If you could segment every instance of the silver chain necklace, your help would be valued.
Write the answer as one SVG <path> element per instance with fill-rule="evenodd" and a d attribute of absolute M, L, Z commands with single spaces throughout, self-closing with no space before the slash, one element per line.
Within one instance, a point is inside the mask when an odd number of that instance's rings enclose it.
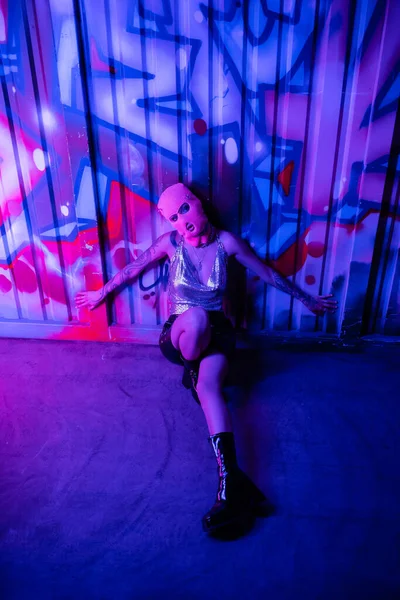
<path fill-rule="evenodd" d="M 214 241 L 214 228 L 215 227 L 211 226 L 210 233 L 206 242 L 200 246 L 204 251 L 204 252 L 201 258 L 199 259 L 198 253 L 198 249 L 196 249 L 193 245 L 192 248 L 194 252 L 194 255 L 198 264 L 197 268 L 198 272 L 201 272 L 203 264 L 205 257 L 207 254 L 210 246 Z"/>
<path fill-rule="evenodd" d="M 198 255 L 198 251 L 193 247 L 194 254 L 196 258 L 198 265 L 197 269 L 200 273 L 202 269 L 202 264 L 209 249 L 209 246 L 208 246 L 204 249 L 204 253 L 201 259 L 199 259 Z"/>

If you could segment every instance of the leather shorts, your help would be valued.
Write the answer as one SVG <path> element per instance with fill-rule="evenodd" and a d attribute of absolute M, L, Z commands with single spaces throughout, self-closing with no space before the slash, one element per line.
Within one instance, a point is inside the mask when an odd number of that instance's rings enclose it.
<path fill-rule="evenodd" d="M 222 311 L 208 311 L 211 328 L 211 339 L 210 344 L 206 351 L 203 353 L 202 357 L 215 353 L 219 353 L 223 354 L 230 360 L 233 356 L 236 344 L 236 338 L 235 331 L 232 324 Z M 182 365 L 183 363 L 180 352 L 173 345 L 171 339 L 171 332 L 172 326 L 179 315 L 173 314 L 168 318 L 163 327 L 159 340 L 159 344 L 162 354 L 171 362 L 175 364 Z"/>

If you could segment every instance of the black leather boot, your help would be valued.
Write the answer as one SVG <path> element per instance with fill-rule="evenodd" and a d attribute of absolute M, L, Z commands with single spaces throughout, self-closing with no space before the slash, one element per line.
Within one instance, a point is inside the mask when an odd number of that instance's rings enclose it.
<path fill-rule="evenodd" d="M 195 360 L 189 361 L 185 359 L 181 356 L 182 362 L 183 360 L 184 370 L 182 378 L 182 383 L 185 388 L 191 390 L 192 395 L 196 402 L 200 405 L 200 401 L 198 397 L 196 389 L 198 377 L 198 373 L 200 361 L 199 359 Z"/>
<path fill-rule="evenodd" d="M 211 534 L 216 534 L 220 531 L 232 528 L 252 526 L 255 516 L 267 516 L 268 502 L 265 496 L 243 471 L 238 467 L 237 463 L 234 436 L 232 432 L 222 432 L 209 437 L 217 461 L 219 482 L 216 501 L 210 511 L 204 515 L 202 522 L 204 531 Z"/>

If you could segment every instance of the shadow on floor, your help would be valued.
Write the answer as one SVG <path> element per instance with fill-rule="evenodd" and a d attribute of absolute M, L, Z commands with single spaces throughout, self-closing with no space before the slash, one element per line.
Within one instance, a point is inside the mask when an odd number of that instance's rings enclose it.
<path fill-rule="evenodd" d="M 278 508 L 271 518 L 260 520 L 247 536 L 227 544 L 204 536 L 200 519 L 213 503 L 216 490 L 216 467 L 201 409 L 181 384 L 181 369 L 165 361 L 157 348 L 127 344 L 78 343 L 41 341 L 0 340 L 0 367 L 3 375 L 0 399 L 0 597 L 5 600 L 125 600 L 246 598 L 280 600 L 389 600 L 400 597 L 400 478 L 397 460 L 400 454 L 399 347 L 369 348 L 351 352 L 295 346 L 239 351 L 226 390 L 234 424 L 239 463 Z"/>

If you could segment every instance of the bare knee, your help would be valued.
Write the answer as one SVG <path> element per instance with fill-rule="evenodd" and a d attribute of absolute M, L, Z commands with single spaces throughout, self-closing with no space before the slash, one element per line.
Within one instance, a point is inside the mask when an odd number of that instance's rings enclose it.
<path fill-rule="evenodd" d="M 208 312 L 201 308 L 195 307 L 185 312 L 181 319 L 180 323 L 176 322 L 177 327 L 172 330 L 172 341 L 175 347 L 179 348 L 184 358 L 188 360 L 196 360 L 207 347 L 210 341 L 210 325 Z"/>
<path fill-rule="evenodd" d="M 200 307 L 193 307 L 195 308 L 188 309 L 184 315 L 185 317 L 185 324 L 191 327 L 191 329 L 197 331 L 201 333 L 206 331 L 209 328 L 210 324 L 208 312 L 204 309 Z"/>

